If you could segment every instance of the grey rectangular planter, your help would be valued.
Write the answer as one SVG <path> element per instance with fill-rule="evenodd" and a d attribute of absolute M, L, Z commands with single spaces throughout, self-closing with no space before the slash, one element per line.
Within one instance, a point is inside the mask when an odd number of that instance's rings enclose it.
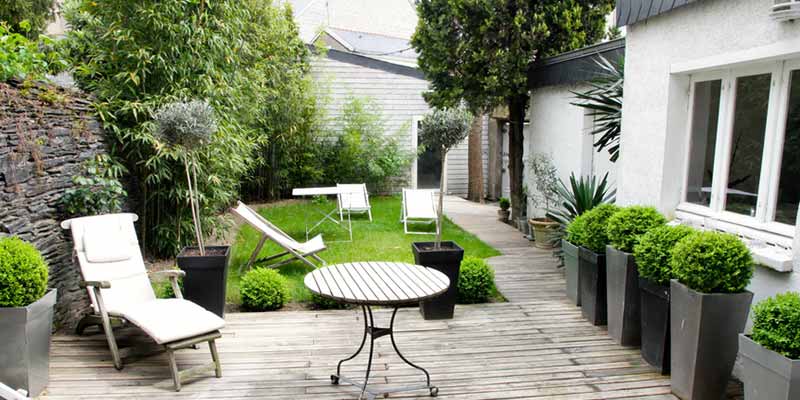
<path fill-rule="evenodd" d="M 566 280 L 566 292 L 567 296 L 576 306 L 580 306 L 581 302 L 579 286 L 579 247 L 572 244 L 566 240 L 562 238 L 562 248 L 564 260 Z"/>
<path fill-rule="evenodd" d="M 652 366 L 656 367 L 662 374 L 670 374 L 670 286 L 654 284 L 645 278 L 640 278 L 639 282 L 641 302 L 641 354 L 645 361 Z"/>
<path fill-rule="evenodd" d="M 608 315 L 608 333 L 615 342 L 624 346 L 639 346 L 641 342 L 641 320 L 640 307 L 641 303 L 639 285 L 639 276 L 638 269 L 632 254 L 618 250 L 610 246 L 606 246 L 607 297 Z"/>
<path fill-rule="evenodd" d="M 607 325 L 607 310 L 606 263 L 605 254 L 596 253 L 581 246 L 579 252 L 579 265 L 580 271 L 579 275 L 580 283 L 581 308 L 583 316 L 589 320 L 593 325 Z"/>
<path fill-rule="evenodd" d="M 54 305 L 57 297 L 56 290 L 52 289 L 40 299 L 26 307 L 10 308 L 0 308 L 0 353 L 0 381 L 13 389 L 23 389 L 28 391 L 30 397 L 36 397 L 42 392 L 49 382 L 49 355 Z"/>
<path fill-rule="evenodd" d="M 718 293 L 708 294 L 695 291 L 672 279 L 670 296 L 671 328 L 671 384 L 673 393 L 684 400 L 719 400 L 723 398 L 738 352 L 738 335 L 743 332 L 747 319 L 753 294 L 749 292 L 725 294 Z"/>
<path fill-rule="evenodd" d="M 758 400 L 762 399 L 777 400 L 795 400 L 800 399 L 800 360 L 793 360 L 766 348 L 755 342 L 747 336 L 742 334 L 739 338 L 739 352 L 742 364 L 742 375 L 746 400 Z"/>

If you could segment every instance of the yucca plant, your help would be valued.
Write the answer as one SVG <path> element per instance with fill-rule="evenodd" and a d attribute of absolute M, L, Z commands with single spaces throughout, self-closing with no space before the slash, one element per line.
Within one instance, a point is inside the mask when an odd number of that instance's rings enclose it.
<path fill-rule="evenodd" d="M 600 152 L 605 149 L 609 152 L 611 162 L 616 162 L 619 155 L 619 144 L 621 129 L 621 119 L 623 99 L 624 67 L 624 59 L 614 62 L 600 56 L 595 61 L 600 69 L 599 76 L 588 82 L 590 89 L 584 92 L 572 92 L 579 101 L 570 104 L 581 107 L 589 111 L 589 115 L 594 118 L 594 127 L 590 133 L 595 137 L 594 147 Z"/>

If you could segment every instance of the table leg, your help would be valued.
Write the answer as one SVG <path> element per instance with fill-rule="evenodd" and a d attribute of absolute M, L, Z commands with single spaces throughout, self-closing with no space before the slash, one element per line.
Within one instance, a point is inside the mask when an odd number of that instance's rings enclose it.
<path fill-rule="evenodd" d="M 427 370 L 411 362 L 401 353 L 396 344 L 393 333 L 395 318 L 399 307 L 395 307 L 392 313 L 389 328 L 381 328 L 375 326 L 373 314 L 370 306 L 362 305 L 362 311 L 364 318 L 364 333 L 361 344 L 358 349 L 354 354 L 347 358 L 340 360 L 337 366 L 336 375 L 331 375 L 331 380 L 332 384 L 339 384 L 340 381 L 349 383 L 361 389 L 359 399 L 375 399 L 376 396 L 382 394 L 386 397 L 390 393 L 424 389 L 428 389 L 431 397 L 438 397 L 438 388 L 435 386 L 431 386 L 430 376 Z M 386 335 L 390 336 L 391 342 L 394 350 L 403 361 L 410 366 L 423 372 L 426 378 L 426 384 L 385 390 L 381 392 L 375 392 L 368 390 L 368 385 L 374 353 L 374 340 Z M 351 360 L 361 353 L 364 347 L 368 333 L 370 336 L 370 351 L 364 381 L 360 382 L 346 378 L 341 375 L 341 366 L 343 362 Z"/>

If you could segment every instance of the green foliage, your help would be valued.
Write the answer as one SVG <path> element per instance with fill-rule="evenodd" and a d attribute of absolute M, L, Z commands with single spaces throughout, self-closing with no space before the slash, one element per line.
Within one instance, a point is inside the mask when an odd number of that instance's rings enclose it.
<path fill-rule="evenodd" d="M 0 23 L 5 23 L 11 28 L 25 33 L 28 38 L 35 39 L 43 32 L 51 18 L 53 13 L 54 0 L 2 0 L 0 3 Z"/>
<path fill-rule="evenodd" d="M 753 320 L 752 339 L 763 346 L 793 360 L 800 360 L 800 293 L 794 292 L 788 292 L 759 302 L 753 309 Z"/>
<path fill-rule="evenodd" d="M 641 235 L 652 229 L 663 225 L 667 222 L 665 217 L 658 212 L 655 208 L 642 206 L 629 206 L 621 209 L 608 219 L 607 232 L 610 244 L 618 250 L 630 253 L 632 253 L 636 244 L 639 242 Z"/>
<path fill-rule="evenodd" d="M 168 146 L 181 148 L 182 151 L 191 152 L 207 144 L 217 129 L 216 119 L 213 108 L 206 102 L 195 100 L 187 102 L 180 101 L 166 104 L 155 113 L 154 118 L 156 126 L 155 137 Z"/>
<path fill-rule="evenodd" d="M 341 130 L 334 145 L 324 146 L 324 154 L 320 168 L 324 171 L 325 182 L 354 183 L 364 182 L 372 190 L 380 192 L 390 189 L 392 178 L 403 175 L 412 160 L 412 155 L 403 149 L 394 137 L 387 134 L 385 124 L 381 116 L 381 110 L 371 98 L 349 98 L 343 109 L 341 121 Z"/>
<path fill-rule="evenodd" d="M 0 307 L 24 307 L 38 300 L 46 293 L 48 277 L 48 267 L 43 257 L 34 246 L 16 237 L 5 237 L 0 239 Z"/>
<path fill-rule="evenodd" d="M 469 133 L 470 127 L 473 117 L 467 110 L 461 107 L 454 108 L 437 108 L 423 118 L 420 124 L 420 129 L 419 134 L 421 143 L 427 148 L 441 150 L 443 155 L 466 138 Z"/>
<path fill-rule="evenodd" d="M 680 282 L 694 290 L 705 293 L 733 293 L 742 292 L 750 282 L 754 271 L 754 264 L 750 252 L 743 242 L 734 235 L 708 231 L 690 235 L 680 240 L 673 249 L 670 262 L 675 276 Z"/>
<path fill-rule="evenodd" d="M 463 304 L 467 304 L 484 303 L 490 298 L 495 288 L 493 269 L 482 259 L 474 257 L 467 257 L 462 260 L 459 274 L 458 285 L 458 303 Z"/>
<path fill-rule="evenodd" d="M 605 253 L 605 247 L 609 242 L 606 226 L 610 217 L 619 210 L 619 207 L 611 204 L 602 204 L 575 218 L 567 228 L 567 238 L 571 243 L 582 246 L 596 253 Z"/>
<path fill-rule="evenodd" d="M 548 212 L 548 217 L 559 222 L 565 227 L 578 216 L 599 205 L 607 203 L 614 203 L 615 199 L 616 190 L 609 190 L 608 181 L 608 172 L 603 176 L 602 180 L 598 183 L 595 176 L 582 176 L 577 180 L 573 172 L 570 176 L 570 186 L 568 187 L 560 179 L 556 188 L 559 197 L 560 209 L 554 210 Z"/>
<path fill-rule="evenodd" d="M 665 225 L 651 229 L 640 237 L 639 241 L 634 248 L 634 255 L 640 276 L 658 285 L 668 285 L 670 280 L 674 278 L 671 266 L 671 252 L 674 247 L 680 240 L 689 235 L 696 233 L 696 230 L 688 226 L 683 225 L 671 226 Z"/>
<path fill-rule="evenodd" d="M 529 157 L 527 163 L 533 176 L 537 190 L 530 198 L 534 207 L 542 208 L 547 212 L 551 211 L 552 206 L 556 204 L 559 196 L 558 189 L 559 180 L 557 176 L 557 171 L 550 156 L 543 153 L 538 153 Z"/>
<path fill-rule="evenodd" d="M 589 111 L 589 115 L 594 118 L 594 126 L 591 133 L 596 139 L 594 146 L 599 152 L 605 149 L 609 152 L 611 162 L 616 162 L 619 155 L 619 144 L 621 129 L 624 77 L 624 59 L 613 63 L 600 55 L 596 61 L 601 70 L 599 76 L 588 82 L 591 88 L 584 92 L 572 92 L 579 101 L 571 104 L 584 108 Z"/>
<path fill-rule="evenodd" d="M 38 41 L 29 39 L 22 34 L 12 31 L 4 24 L 0 23 L 0 81 L 6 81 L 12 78 L 25 79 L 40 79 L 48 72 L 56 72 L 65 67 L 65 62 L 57 52 L 53 50 L 54 42 L 43 35 Z"/>
<path fill-rule="evenodd" d="M 282 307 L 288 301 L 289 296 L 286 279 L 275 270 L 264 268 L 255 268 L 246 273 L 242 278 L 241 283 L 241 287 L 242 305 L 247 309 L 253 311 L 267 311 L 276 310 Z"/>
<path fill-rule="evenodd" d="M 526 95 L 528 90 L 527 79 L 530 66 L 539 56 L 547 56 L 582 47 L 602 39 L 604 33 L 605 17 L 613 7 L 613 0 L 572 0 L 524 1 L 510 2 L 502 0 L 479 1 L 463 0 L 421 0 L 417 6 L 419 21 L 411 43 L 419 53 L 419 65 L 431 83 L 432 91 L 426 94 L 426 98 L 433 106 L 444 107 L 457 105 L 464 98 L 473 110 L 493 108 L 516 96 Z"/>
<path fill-rule="evenodd" d="M 74 66 L 74 76 L 81 87 L 97 96 L 94 105 L 104 126 L 113 157 L 126 165 L 136 186 L 131 192 L 141 220 L 142 240 L 145 247 L 157 255 L 173 256 L 183 245 L 191 244 L 193 227 L 183 157 L 175 152 L 164 151 L 156 146 L 154 115 L 163 105 L 186 99 L 205 99 L 216 111 L 218 128 L 207 145 L 196 152 L 201 224 L 205 236 L 225 226 L 216 216 L 237 198 L 241 180 L 256 159 L 255 152 L 272 137 L 273 129 L 291 129 L 297 122 L 293 107 L 298 92 L 306 82 L 309 52 L 299 37 L 289 8 L 278 8 L 266 0 L 189 0 L 162 2 L 132 2 L 124 0 L 70 0 L 64 13 L 72 28 L 64 42 Z"/>
<path fill-rule="evenodd" d="M 499 207 L 503 210 L 507 210 L 509 209 L 511 204 L 509 199 L 505 197 L 501 197 L 499 200 Z"/>
<path fill-rule="evenodd" d="M 61 200 L 65 213 L 69 217 L 97 215 L 120 212 L 127 194 L 122 184 L 119 180 L 126 171 L 124 166 L 114 162 L 108 155 L 101 154 L 83 163 L 83 174 L 73 176 L 72 181 L 74 186 L 66 190 Z"/>
<path fill-rule="evenodd" d="M 338 309 L 346 309 L 350 306 L 346 303 L 338 301 L 328 298 L 312 293 L 311 296 L 311 302 L 312 308 L 321 310 Z"/>

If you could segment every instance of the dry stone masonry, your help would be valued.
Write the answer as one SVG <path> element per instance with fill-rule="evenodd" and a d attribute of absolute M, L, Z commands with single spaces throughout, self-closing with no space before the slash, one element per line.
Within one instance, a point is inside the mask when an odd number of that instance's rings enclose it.
<path fill-rule="evenodd" d="M 74 90 L 36 83 L 12 81 L 0 84 L 0 236 L 15 235 L 34 244 L 43 254 L 50 267 L 50 286 L 59 289 L 55 321 L 57 327 L 72 327 L 89 306 L 84 292 L 78 288 L 79 273 L 71 258 L 72 246 L 67 234 L 58 226 L 63 217 L 60 205 L 61 196 L 72 184 L 72 176 L 80 172 L 82 162 L 105 150 L 100 125 L 93 117 L 89 101 L 83 93 Z"/>

